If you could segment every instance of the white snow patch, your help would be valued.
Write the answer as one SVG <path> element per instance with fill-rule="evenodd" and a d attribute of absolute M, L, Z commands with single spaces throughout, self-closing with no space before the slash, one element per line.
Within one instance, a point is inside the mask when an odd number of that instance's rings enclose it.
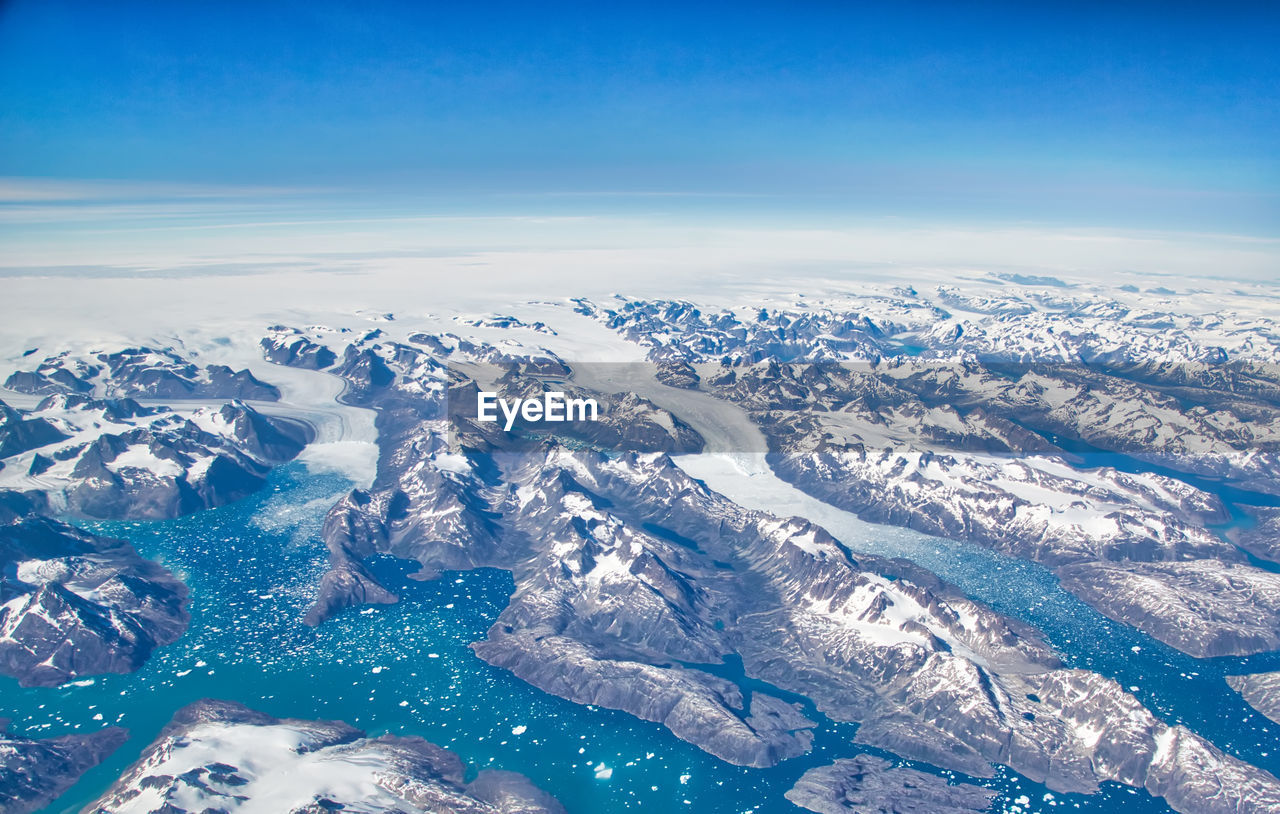
<path fill-rule="evenodd" d="M 125 468 L 136 468 L 150 471 L 159 477 L 167 477 L 178 478 L 183 474 L 184 470 L 180 464 L 170 459 L 163 459 L 152 453 L 148 445 L 144 444 L 135 444 L 128 447 L 113 460 L 106 465 L 109 470 L 116 473 Z"/>

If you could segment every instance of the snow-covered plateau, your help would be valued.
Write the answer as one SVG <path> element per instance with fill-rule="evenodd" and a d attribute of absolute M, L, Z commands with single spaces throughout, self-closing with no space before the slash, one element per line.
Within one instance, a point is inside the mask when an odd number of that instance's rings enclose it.
<path fill-rule="evenodd" d="M 112 788 L 85 810 L 101 814 L 164 811 L 173 814 L 196 814 L 213 810 L 259 814 L 343 811 L 364 814 L 387 812 L 422 814 L 447 811 L 462 814 L 562 814 L 563 807 L 520 775 L 485 770 L 468 783 L 463 779 L 467 769 L 455 755 L 419 738 L 371 737 L 341 722 L 277 719 L 231 702 L 202 700 L 177 711 L 171 724 Z"/>

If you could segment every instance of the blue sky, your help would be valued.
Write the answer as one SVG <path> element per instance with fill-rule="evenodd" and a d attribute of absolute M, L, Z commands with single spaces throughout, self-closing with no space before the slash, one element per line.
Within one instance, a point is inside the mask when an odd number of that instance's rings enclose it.
<path fill-rule="evenodd" d="M 397 207 L 578 211 L 624 208 L 880 215 L 961 221 L 994 220 L 1277 235 L 1280 224 L 1280 12 L 1263 4 L 890 4 L 590 5 L 385 3 L 85 2 L 9 0 L 0 9 L 0 177 L 192 188 L 228 187 L 309 190 L 335 207 L 345 198 Z"/>

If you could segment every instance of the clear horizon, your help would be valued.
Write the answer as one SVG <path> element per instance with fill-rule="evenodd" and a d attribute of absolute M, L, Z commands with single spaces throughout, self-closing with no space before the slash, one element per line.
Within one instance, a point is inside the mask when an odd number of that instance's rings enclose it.
<path fill-rule="evenodd" d="M 1141 236 L 1280 238 L 1280 157 L 1277 153 L 1280 13 L 1262 4 L 1055 6 L 909 4 L 886 9 L 748 4 L 726 15 L 709 6 L 596 9 L 566 5 L 540 12 L 499 3 L 465 10 L 396 2 L 371 10 L 337 2 L 157 6 L 16 0 L 0 13 L 0 241 L 15 264 L 58 265 L 63 249 L 129 241 L 162 255 L 172 233 L 211 230 L 250 242 L 268 226 L 284 241 L 299 224 L 364 223 L 371 247 L 408 218 L 606 218 L 682 225 L 842 229 L 901 223 L 938 229 L 1106 230 Z M 31 252 L 43 240 L 47 261 Z"/>

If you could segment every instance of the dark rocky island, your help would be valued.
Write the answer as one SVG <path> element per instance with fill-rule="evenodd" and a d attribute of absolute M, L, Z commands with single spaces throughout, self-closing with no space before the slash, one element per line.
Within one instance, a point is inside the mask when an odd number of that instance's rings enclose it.
<path fill-rule="evenodd" d="M 42 810 L 75 783 L 85 771 L 97 765 L 127 739 L 127 731 L 118 727 L 109 727 L 90 734 L 66 735 L 54 738 L 32 739 L 5 733 L 9 721 L 0 718 L 0 812 L 7 814 L 25 814 Z"/>
<path fill-rule="evenodd" d="M 185 609 L 186 587 L 165 568 L 139 556 L 127 542 L 101 537 L 34 513 L 39 501 L 9 492 L 0 496 L 0 673 L 17 678 L 25 686 L 54 686 L 86 675 L 129 672 L 138 668 L 155 648 L 173 642 L 185 629 L 189 618 Z"/>
<path fill-rule="evenodd" d="M 885 759 L 866 754 L 807 771 L 785 796 L 799 807 L 821 814 L 978 814 L 989 809 L 994 793 L 981 787 L 963 783 L 949 784 L 945 779 L 909 768 L 895 768 Z"/>

